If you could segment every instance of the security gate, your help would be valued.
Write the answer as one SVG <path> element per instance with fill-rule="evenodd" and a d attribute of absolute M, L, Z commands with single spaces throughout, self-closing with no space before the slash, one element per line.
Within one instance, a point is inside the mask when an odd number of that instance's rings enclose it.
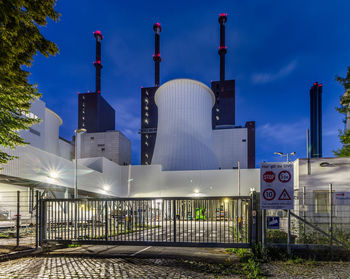
<path fill-rule="evenodd" d="M 41 201 L 40 230 L 40 243 L 54 242 L 67 243 L 96 244 L 137 245 L 172 246 L 217 247 L 234 247 L 249 248 L 251 237 L 251 197 L 206 197 L 204 198 L 143 198 L 79 199 L 45 199 Z"/>

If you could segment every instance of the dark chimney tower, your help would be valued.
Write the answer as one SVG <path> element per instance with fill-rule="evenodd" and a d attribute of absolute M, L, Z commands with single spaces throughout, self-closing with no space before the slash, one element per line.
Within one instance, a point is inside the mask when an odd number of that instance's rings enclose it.
<path fill-rule="evenodd" d="M 94 63 L 96 70 L 96 93 L 101 93 L 101 71 L 102 67 L 101 60 L 101 42 L 103 38 L 103 37 L 100 31 L 95 31 L 93 33 L 96 39 L 96 59 L 94 62 Z"/>
<path fill-rule="evenodd" d="M 155 52 L 153 56 L 153 59 L 155 63 L 155 86 L 158 87 L 160 83 L 159 79 L 160 65 L 161 60 L 160 53 L 160 38 L 161 26 L 158 22 L 154 24 L 153 29 L 155 33 Z"/>
<path fill-rule="evenodd" d="M 310 90 L 310 121 L 311 139 L 310 137 L 311 143 L 311 157 L 322 158 L 322 85 L 315 82 Z"/>
<path fill-rule="evenodd" d="M 219 19 L 218 20 L 220 24 L 220 44 L 218 54 L 219 52 L 220 58 L 220 81 L 224 81 L 225 79 L 225 56 L 227 52 L 227 48 L 225 44 L 225 24 L 227 21 L 227 14 L 225 13 L 223 13 L 219 15 Z"/>

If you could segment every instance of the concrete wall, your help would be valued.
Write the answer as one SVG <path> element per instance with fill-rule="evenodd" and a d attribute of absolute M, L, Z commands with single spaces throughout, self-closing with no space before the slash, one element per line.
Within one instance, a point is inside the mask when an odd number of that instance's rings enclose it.
<path fill-rule="evenodd" d="M 213 130 L 214 142 L 214 148 L 216 152 L 219 165 L 220 169 L 232 169 L 233 167 L 237 168 L 237 162 L 240 161 L 240 168 L 248 168 L 248 139 L 247 128 L 231 128 L 229 129 L 219 129 Z"/>
<path fill-rule="evenodd" d="M 106 131 L 108 132 L 94 133 L 86 133 L 81 135 L 81 147 L 80 158 L 104 157 L 116 163 L 121 165 L 130 164 L 131 160 L 131 144 L 129 140 L 119 131 Z"/>

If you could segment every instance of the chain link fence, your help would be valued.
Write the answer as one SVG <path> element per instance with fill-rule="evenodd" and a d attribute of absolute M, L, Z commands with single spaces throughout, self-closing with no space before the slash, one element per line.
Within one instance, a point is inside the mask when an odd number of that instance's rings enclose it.
<path fill-rule="evenodd" d="M 321 186 L 302 186 L 294 191 L 294 208 L 291 212 L 290 227 L 290 238 L 291 244 L 318 245 L 340 246 L 350 249 L 350 185 L 329 185 Z M 274 244 L 278 243 L 287 244 L 288 240 L 288 211 L 284 210 L 266 210 L 267 221 L 266 236 L 266 244 Z M 280 225 L 280 229 L 269 229 L 268 218 L 270 216 L 279 217 Z"/>
<path fill-rule="evenodd" d="M 19 191 L 0 191 L 0 255 L 9 253 L 16 251 L 24 250 L 36 247 L 36 236 L 37 230 L 36 223 L 38 211 L 37 210 L 37 200 L 40 193 L 30 189 L 27 190 Z"/>

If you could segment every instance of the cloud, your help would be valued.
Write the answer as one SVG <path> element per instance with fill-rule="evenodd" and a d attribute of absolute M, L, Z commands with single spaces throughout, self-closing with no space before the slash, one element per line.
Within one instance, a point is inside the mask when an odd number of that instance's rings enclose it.
<path fill-rule="evenodd" d="M 297 122 L 291 123 L 281 123 L 275 124 L 267 123 L 263 125 L 257 127 L 257 131 L 256 132 L 258 137 L 263 141 L 275 142 L 281 144 L 298 144 L 303 141 L 306 137 L 306 130 L 309 124 L 309 120 L 305 118 Z"/>
<path fill-rule="evenodd" d="M 140 139 L 138 132 L 140 128 L 140 117 L 135 112 L 135 107 L 139 107 L 139 103 L 137 99 L 133 98 L 127 98 L 123 99 L 119 99 L 113 102 L 112 106 L 116 109 L 116 126 L 117 130 L 121 130 L 130 140 L 134 141 Z"/>
<path fill-rule="evenodd" d="M 283 78 L 287 76 L 293 72 L 296 67 L 297 63 L 296 60 L 294 60 L 276 72 L 264 73 L 256 73 L 252 75 L 252 79 L 253 83 L 258 84 L 262 84 L 272 82 L 281 78 Z"/>

